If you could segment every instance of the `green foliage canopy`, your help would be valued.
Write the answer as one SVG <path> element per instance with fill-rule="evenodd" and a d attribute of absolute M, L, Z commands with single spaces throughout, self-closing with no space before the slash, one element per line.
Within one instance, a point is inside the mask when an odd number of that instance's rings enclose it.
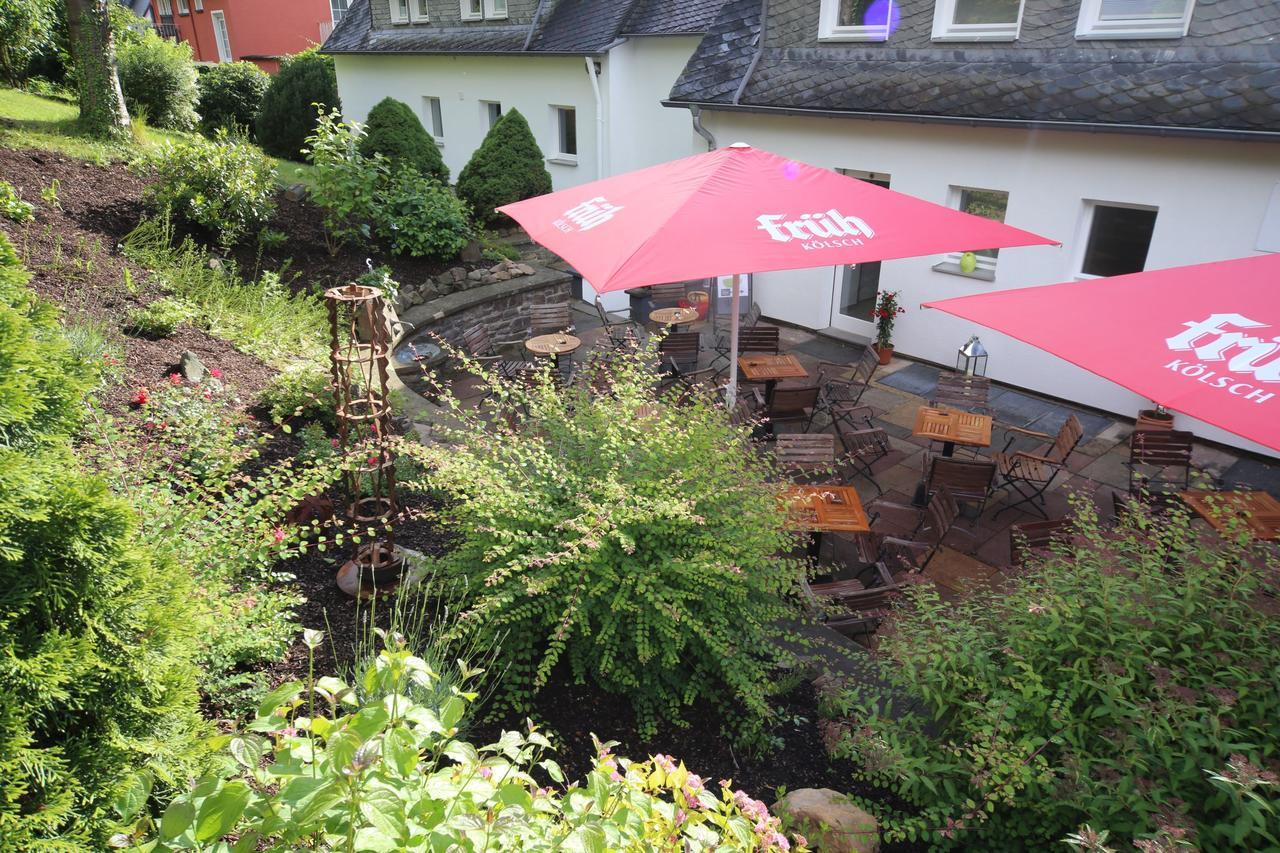
<path fill-rule="evenodd" d="M 470 204 L 477 222 L 491 226 L 511 223 L 510 218 L 495 212 L 496 207 L 552 191 L 552 182 L 541 151 L 524 117 L 514 108 L 500 117 L 460 174 L 457 183 L 458 194 Z"/>
<path fill-rule="evenodd" d="M 41 54 L 50 44 L 53 36 L 54 4 L 51 0 L 0 0 L 0 73 L 9 84 L 14 85 L 19 83 L 30 61 Z"/>
<path fill-rule="evenodd" d="M 156 127 L 178 130 L 192 130 L 199 120 L 195 109 L 199 96 L 196 71 L 189 43 L 163 38 L 150 28 L 139 37 L 124 40 L 117 45 L 118 73 L 126 104 L 132 114 L 144 116 L 149 124 Z"/>
<path fill-rule="evenodd" d="M 220 128 L 239 135 L 251 133 L 265 95 L 271 84 L 271 77 L 251 62 L 238 61 L 213 65 L 202 72 L 198 79 L 200 127 L 205 134 L 212 136 Z"/>
<path fill-rule="evenodd" d="M 394 166 L 404 164 L 414 169 L 424 176 L 434 178 L 444 184 L 448 183 L 449 171 L 444 163 L 438 146 L 409 106 L 391 97 L 386 97 L 370 110 L 359 146 L 360 152 L 367 157 L 379 152 Z"/>
<path fill-rule="evenodd" d="M 270 155 L 287 159 L 300 159 L 308 136 L 315 130 L 318 114 L 340 109 L 333 59 L 321 54 L 313 48 L 294 55 L 284 61 L 278 74 L 273 77 L 256 120 L 256 140 Z"/>

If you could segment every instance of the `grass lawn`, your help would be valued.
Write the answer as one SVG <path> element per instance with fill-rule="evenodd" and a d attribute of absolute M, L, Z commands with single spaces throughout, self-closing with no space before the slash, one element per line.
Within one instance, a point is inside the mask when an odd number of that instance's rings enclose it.
<path fill-rule="evenodd" d="M 0 146 L 17 149 L 33 148 L 58 152 L 73 157 L 101 163 L 128 159 L 143 149 L 171 141 L 179 141 L 194 138 L 196 134 L 147 127 L 140 132 L 141 139 L 131 144 L 110 143 L 94 139 L 82 133 L 77 125 L 78 107 L 61 101 L 45 98 L 7 87 L 0 87 Z M 300 182 L 310 185 L 311 166 L 286 160 L 276 160 L 279 182 L 285 186 Z"/>

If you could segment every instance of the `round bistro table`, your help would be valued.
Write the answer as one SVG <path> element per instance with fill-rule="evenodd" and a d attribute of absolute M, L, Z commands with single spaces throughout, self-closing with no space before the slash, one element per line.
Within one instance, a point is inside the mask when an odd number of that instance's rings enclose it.
<path fill-rule="evenodd" d="M 672 307 L 659 309 L 652 311 L 649 316 L 649 320 L 658 325 L 673 327 L 695 322 L 699 319 L 699 312 L 693 308 Z"/>
<path fill-rule="evenodd" d="M 558 360 L 561 355 L 572 353 L 582 346 L 582 340 L 575 336 L 567 334 L 557 334 L 553 333 L 533 337 L 525 341 L 525 346 L 527 350 L 536 355 L 549 356 L 558 364 Z"/>

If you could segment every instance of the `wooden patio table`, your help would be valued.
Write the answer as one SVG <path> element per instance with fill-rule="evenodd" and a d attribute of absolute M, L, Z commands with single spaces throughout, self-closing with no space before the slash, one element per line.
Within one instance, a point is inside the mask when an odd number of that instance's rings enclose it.
<path fill-rule="evenodd" d="M 1214 491 L 1195 490 L 1178 493 L 1186 504 L 1220 533 L 1225 533 L 1232 518 L 1241 518 L 1256 538 L 1275 541 L 1280 539 L 1280 501 L 1268 493 L 1261 491 Z"/>
<path fill-rule="evenodd" d="M 653 310 L 648 317 L 655 324 L 670 327 L 676 327 L 697 321 L 699 317 L 698 311 L 693 308 L 672 307 Z"/>
<path fill-rule="evenodd" d="M 777 355 L 747 355 L 738 357 L 739 370 L 743 379 L 752 382 L 765 382 L 765 399 L 769 401 L 779 380 L 794 378 L 808 378 L 808 373 L 795 356 L 790 354 L 781 354 Z"/>
<path fill-rule="evenodd" d="M 987 447 L 991 446 L 993 420 L 992 416 L 928 406 L 922 406 L 918 411 L 913 429 L 913 435 L 943 442 L 942 456 L 953 456 L 956 444 L 977 447 Z"/>
<path fill-rule="evenodd" d="M 807 531 L 811 536 L 808 555 L 816 561 L 820 551 L 822 534 L 826 532 L 870 533 L 870 523 L 854 486 L 830 484 L 814 485 L 797 485 L 789 487 L 783 492 L 783 500 L 787 505 L 790 524 L 797 529 Z"/>
<path fill-rule="evenodd" d="M 533 337 L 525 341 L 525 348 L 536 355 L 550 356 L 557 365 L 561 355 L 572 353 L 582 346 L 582 340 L 576 336 L 560 333 L 552 333 Z"/>

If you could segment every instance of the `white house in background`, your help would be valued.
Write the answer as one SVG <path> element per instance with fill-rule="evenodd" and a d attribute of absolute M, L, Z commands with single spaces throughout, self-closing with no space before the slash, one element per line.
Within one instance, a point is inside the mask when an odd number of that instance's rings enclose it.
<path fill-rule="evenodd" d="M 952 365 L 959 345 L 977 331 L 990 353 L 989 375 L 1001 381 L 1131 416 L 1148 401 L 1017 341 L 916 306 L 930 299 L 1238 257 L 1280 247 L 1280 3 L 1245 0 L 682 0 L 356 0 L 324 49 L 335 56 L 344 111 L 357 120 L 387 94 L 417 106 L 455 175 L 478 145 L 494 111 L 515 106 L 530 120 L 558 189 L 739 140 L 1057 238 L 1063 248 L 1023 248 L 982 255 L 974 272 L 963 273 L 954 257 L 928 257 L 841 268 L 759 274 L 754 292 L 767 316 L 834 335 L 870 339 L 870 309 L 880 289 L 900 290 L 909 312 L 899 319 L 895 342 L 901 354 Z M 1204 437 L 1267 453 L 1217 429 L 1179 418 Z M 1082 328 L 1080 338 L 1107 348 Z"/>

